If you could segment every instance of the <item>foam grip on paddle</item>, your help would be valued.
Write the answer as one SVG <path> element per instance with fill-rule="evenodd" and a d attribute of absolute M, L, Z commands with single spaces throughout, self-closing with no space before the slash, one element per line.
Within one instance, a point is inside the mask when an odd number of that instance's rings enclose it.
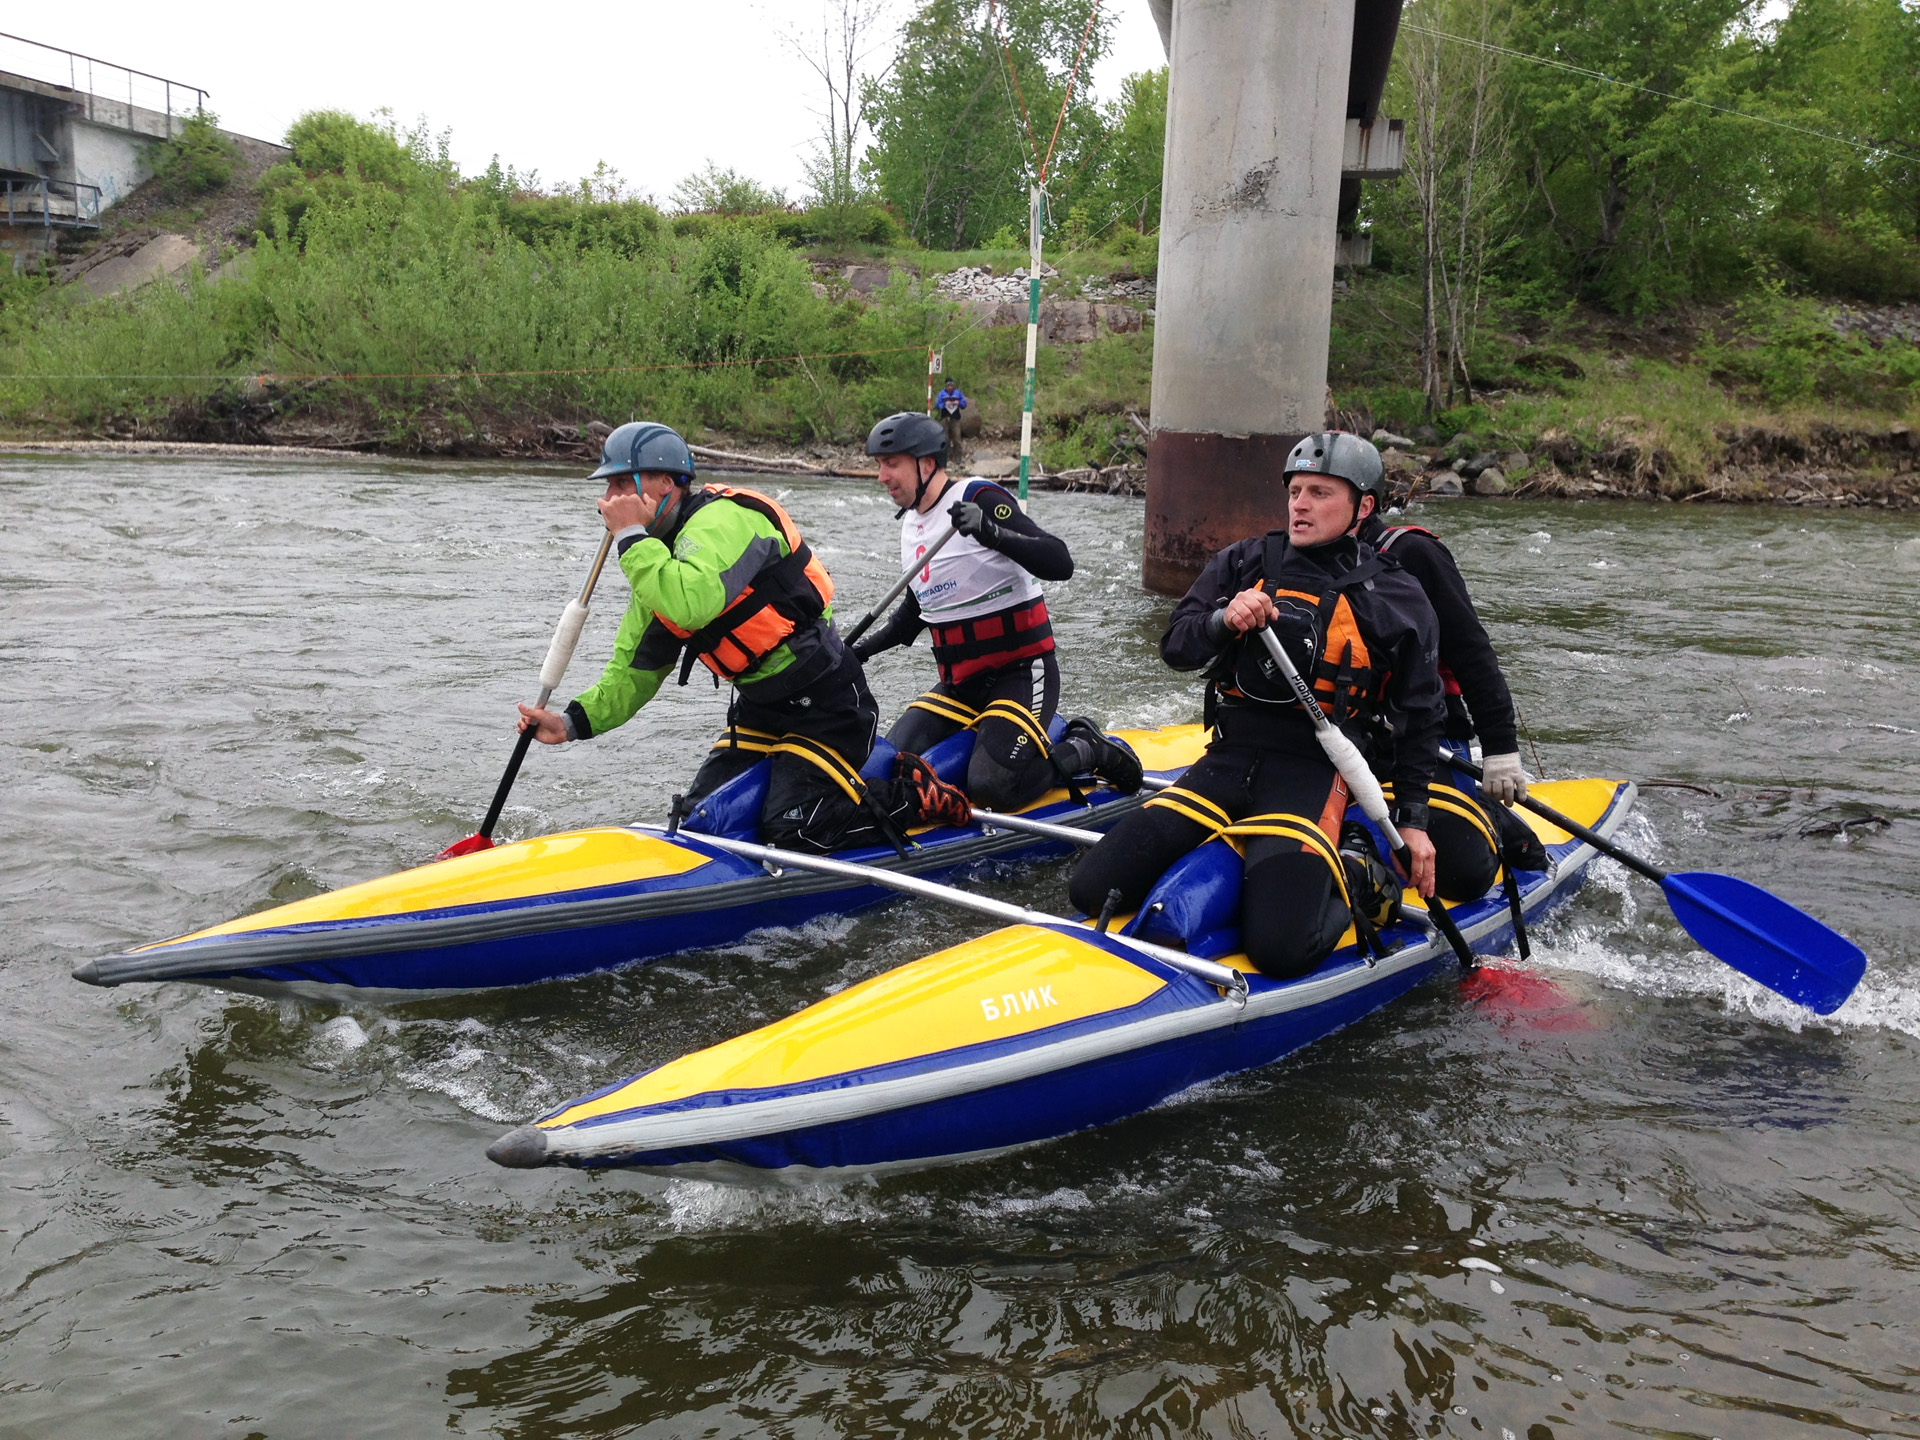
<path fill-rule="evenodd" d="M 577 598 L 567 602 L 540 671 L 540 684 L 550 692 L 556 690 L 567 668 L 576 645 L 582 633 L 588 610 Z"/>
<path fill-rule="evenodd" d="M 1354 801 L 1368 818 L 1377 824 L 1390 823 L 1389 810 L 1381 787 L 1354 743 L 1336 727 L 1329 725 L 1316 729 L 1316 736 L 1328 757 L 1345 780 Z"/>

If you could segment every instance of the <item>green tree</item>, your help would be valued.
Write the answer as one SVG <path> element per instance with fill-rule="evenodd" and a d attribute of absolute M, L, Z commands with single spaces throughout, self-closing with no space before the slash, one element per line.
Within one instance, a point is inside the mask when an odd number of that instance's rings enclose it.
<path fill-rule="evenodd" d="M 1104 108 L 1100 116 L 1101 130 L 1076 172 L 1069 172 L 1064 199 L 1087 210 L 1095 235 L 1124 224 L 1143 235 L 1159 228 L 1167 104 L 1168 69 L 1164 67 L 1130 75 L 1122 81 L 1119 98 Z"/>
<path fill-rule="evenodd" d="M 1734 280 L 1743 270 L 1742 212 L 1756 185 L 1764 184 L 1764 145 L 1756 142 L 1753 125 L 1674 97 L 1692 97 L 1724 105 L 1741 98 L 1757 41 L 1750 28 L 1759 0 L 1531 0 L 1516 6 L 1511 41 L 1517 49 L 1592 73 L 1532 63 L 1510 66 L 1503 86 L 1520 153 L 1531 159 L 1525 171 L 1529 210 L 1521 229 L 1536 238 L 1526 251 L 1538 277 L 1547 272 L 1575 294 L 1620 310 L 1645 309 Z"/>
<path fill-rule="evenodd" d="M 957 248 L 972 247 L 1005 226 L 1025 234 L 1028 190 L 1052 140 L 1051 175 L 1068 175 L 1103 131 L 1087 85 L 1090 68 L 1104 51 L 1110 22 L 1086 0 L 927 0 L 903 28 L 901 47 L 890 72 L 866 88 L 874 136 L 865 164 L 874 186 L 918 242 Z M 1084 35 L 1086 42 L 1077 84 L 1056 141 L 1052 134 Z"/>

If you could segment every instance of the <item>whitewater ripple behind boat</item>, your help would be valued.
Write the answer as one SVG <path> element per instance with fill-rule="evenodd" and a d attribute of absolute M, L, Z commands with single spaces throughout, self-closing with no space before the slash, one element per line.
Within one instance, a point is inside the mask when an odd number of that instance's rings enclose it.
<path fill-rule="evenodd" d="M 1453 959 L 1445 943 L 1422 926 L 1398 922 L 1384 932 L 1395 953 L 1369 964 L 1347 940 L 1321 968 L 1297 981 L 1270 981 L 1225 948 L 1235 946 L 1240 860 L 1224 841 L 1214 841 L 1171 869 L 1125 930 L 1226 962 L 1249 975 L 1245 1004 L 1111 936 L 1069 923 L 1016 925 L 888 971 L 769 1026 L 678 1059 L 569 1103 L 495 1141 L 487 1154 L 508 1167 L 625 1167 L 719 1179 L 767 1171 L 799 1178 L 920 1166 L 992 1154 L 1135 1114 L 1197 1084 L 1271 1062 L 1380 1008 Z M 1520 873 L 1524 912 L 1533 919 L 1570 897 L 1584 880 L 1593 849 L 1546 822 L 1526 816 L 1548 849 L 1549 869 Z M 1540 798 L 1606 836 L 1619 828 L 1637 794 L 1629 782 L 1575 780 L 1539 784 Z M 1498 889 L 1451 911 L 1471 943 L 1491 949 L 1513 934 L 1506 900 Z"/>
<path fill-rule="evenodd" d="M 765 762 L 714 793 L 674 835 L 652 825 L 567 831 L 426 865 L 225 922 L 178 938 L 83 963 L 74 978 L 101 986 L 179 979 L 257 993 L 341 1000 L 401 1000 L 546 981 L 732 943 L 754 930 L 793 926 L 894 898 L 882 887 L 791 870 L 776 874 L 702 842 L 701 833 L 752 838 L 766 784 Z M 1024 834 L 944 827 L 915 832 L 905 859 L 886 848 L 843 851 L 838 857 L 919 876 L 938 877 L 980 862 L 1060 853 L 1066 846 Z M 1136 748 L 1149 775 L 1175 779 L 1204 747 L 1200 726 L 1116 732 Z M 1020 813 L 1100 829 L 1144 802 L 1103 787 L 1088 792 L 1091 813 L 1055 790 Z M 946 780 L 964 777 L 974 737 L 965 731 L 930 749 L 925 757 Z M 868 767 L 875 774 L 890 764 L 893 750 L 882 741 Z"/>

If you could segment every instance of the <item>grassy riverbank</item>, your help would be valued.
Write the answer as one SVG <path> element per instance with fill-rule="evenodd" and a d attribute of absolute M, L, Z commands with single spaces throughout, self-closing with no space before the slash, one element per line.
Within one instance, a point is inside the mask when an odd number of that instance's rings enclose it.
<path fill-rule="evenodd" d="M 905 244 L 884 210 L 859 218 L 860 239 L 828 244 L 807 212 L 670 216 L 642 202 L 524 194 L 509 173 L 463 178 L 432 144 L 332 115 L 295 125 L 292 161 L 248 180 L 254 243 L 236 247 L 230 224 L 208 242 L 202 265 L 126 295 L 16 280 L 0 291 L 0 430 L 16 439 L 102 438 L 311 445 L 413 454 L 578 455 L 594 448 L 590 424 L 650 414 L 720 447 L 841 455 L 878 415 L 923 403 L 929 345 L 973 398 L 985 450 L 1009 450 L 1019 427 L 1024 329 L 940 295 L 934 279 L 968 265 L 1006 275 L 1027 260 L 1023 250 L 935 252 Z M 1332 402 L 1347 425 L 1395 430 L 1425 442 L 1405 463 L 1430 470 L 1463 432 L 1488 450 L 1528 457 L 1510 478 L 1531 493 L 1621 493 L 1722 498 L 1913 495 L 1912 427 L 1920 424 L 1920 350 L 1897 334 L 1902 313 L 1855 311 L 1844 333 L 1821 303 L 1766 290 L 1737 304 L 1680 309 L 1640 322 L 1588 311 L 1493 306 L 1474 349 L 1474 390 L 1428 415 L 1416 375 L 1417 292 L 1412 275 L 1363 271 L 1336 302 L 1331 367 Z M 1036 437 L 1048 468 L 1138 466 L 1150 401 L 1152 322 L 1139 330 L 1041 347 Z M 1151 276 L 1155 238 L 1123 230 L 1054 245 L 1048 297 L 1071 300 L 1119 277 Z M 171 219 L 191 231 L 192 208 Z"/>

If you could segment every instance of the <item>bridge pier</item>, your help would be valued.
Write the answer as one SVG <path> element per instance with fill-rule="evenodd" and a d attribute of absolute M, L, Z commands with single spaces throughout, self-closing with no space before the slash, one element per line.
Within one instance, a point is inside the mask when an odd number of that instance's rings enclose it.
<path fill-rule="evenodd" d="M 1282 523 L 1284 457 L 1301 435 L 1323 427 L 1327 406 L 1326 372 L 1348 115 L 1373 119 L 1398 23 L 1398 0 L 1180 0 L 1170 7 L 1170 79 L 1159 258 L 1143 581 L 1151 591 L 1179 595 L 1218 548 Z"/>

